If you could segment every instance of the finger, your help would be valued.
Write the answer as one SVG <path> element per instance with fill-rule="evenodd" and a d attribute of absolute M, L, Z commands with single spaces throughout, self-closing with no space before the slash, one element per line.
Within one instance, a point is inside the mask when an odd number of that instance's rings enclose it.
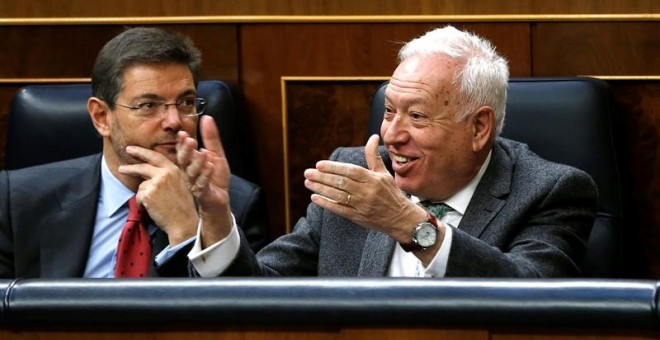
<path fill-rule="evenodd" d="M 305 187 L 314 193 L 324 197 L 334 203 L 343 204 L 347 204 L 349 200 L 356 198 L 353 196 L 349 199 L 347 191 L 337 189 L 333 187 L 309 180 L 305 180 L 304 183 Z"/>
<path fill-rule="evenodd" d="M 329 202 L 333 204 L 340 204 L 340 201 L 336 200 L 321 194 L 315 193 L 316 194 L 312 194 L 312 201 L 314 201 L 316 197 L 316 199 L 321 199 L 322 201 Z"/>
<path fill-rule="evenodd" d="M 212 171 L 212 164 L 207 162 L 205 167 L 201 169 L 201 173 L 197 177 L 191 188 L 191 191 L 195 197 L 199 198 L 206 190 L 208 186 L 210 179 L 210 175 Z"/>
<path fill-rule="evenodd" d="M 345 176 L 328 173 L 323 172 L 315 169 L 307 169 L 304 173 L 304 177 L 309 180 L 314 182 L 344 190 L 348 190 L 348 182 L 351 180 Z"/>
<path fill-rule="evenodd" d="M 200 131 L 202 139 L 204 146 L 204 148 L 216 154 L 221 157 L 225 158 L 225 154 L 222 145 L 219 132 L 216 124 L 213 118 L 210 116 L 203 115 L 200 119 Z"/>
<path fill-rule="evenodd" d="M 142 147 L 138 146 L 126 146 L 126 152 L 130 155 L 137 159 L 145 162 L 155 166 L 162 167 L 171 164 L 171 161 L 165 156 L 159 152 Z"/>
<path fill-rule="evenodd" d="M 222 190 L 228 190 L 230 178 L 230 169 L 228 164 L 226 158 L 222 158 L 213 153 L 206 149 L 203 148 L 199 151 L 206 156 L 206 161 L 204 165 L 204 169 L 208 168 L 211 170 L 208 172 L 209 182 L 209 186 L 216 187 Z"/>
<path fill-rule="evenodd" d="M 364 182 L 366 175 L 366 169 L 358 165 L 347 163 L 326 160 L 322 160 L 317 162 L 315 167 L 318 172 L 324 174 L 332 174 L 340 176 L 359 182 Z"/>
<path fill-rule="evenodd" d="M 350 205 L 342 204 L 326 197 L 316 194 L 312 194 L 311 199 L 312 202 L 329 211 L 344 217 L 350 218 L 351 215 L 355 213 L 355 208 Z"/>
<path fill-rule="evenodd" d="M 193 151 L 197 149 L 198 145 L 196 140 L 192 138 L 184 131 L 179 131 L 177 135 L 177 142 L 176 146 L 177 158 L 177 163 L 182 169 L 187 167 L 190 164 Z"/>
<path fill-rule="evenodd" d="M 376 133 L 369 138 L 369 139 L 365 147 L 365 155 L 367 163 L 369 169 L 376 172 L 387 172 L 385 165 L 379 152 L 379 137 Z"/>
<path fill-rule="evenodd" d="M 137 164 L 127 164 L 119 166 L 118 171 L 123 174 L 131 176 L 140 177 L 146 180 L 150 179 L 156 176 L 158 172 L 158 168 L 150 164 L 146 163 L 141 163 Z"/>
<path fill-rule="evenodd" d="M 186 174 L 191 181 L 194 181 L 200 174 L 203 166 L 207 161 L 207 154 L 199 152 L 195 150 L 195 151 L 191 152 L 191 160 L 189 164 L 185 169 Z"/>

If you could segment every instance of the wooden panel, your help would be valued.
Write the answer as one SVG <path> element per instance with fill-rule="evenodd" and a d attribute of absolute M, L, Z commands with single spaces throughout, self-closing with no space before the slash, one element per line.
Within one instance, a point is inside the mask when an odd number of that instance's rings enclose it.
<path fill-rule="evenodd" d="M 19 86 L 0 86 L 0 169 L 4 169 L 5 159 L 5 155 L 6 153 L 5 148 L 7 137 L 6 130 L 7 132 L 8 117 L 7 113 L 9 109 L 11 99 L 16 92 Z"/>
<path fill-rule="evenodd" d="M 371 99 L 381 81 L 372 81 L 336 82 L 326 81 L 306 82 L 287 82 L 285 90 L 287 103 L 285 136 L 288 140 L 287 154 L 291 156 L 288 162 L 288 171 L 285 173 L 289 180 L 288 186 L 289 196 L 289 222 L 294 223 L 305 214 L 306 208 L 310 201 L 310 192 L 304 186 L 303 171 L 308 168 L 313 168 L 316 161 L 328 158 L 333 150 L 339 146 L 361 146 L 366 142 Z"/>
<path fill-rule="evenodd" d="M 603 23 L 575 22 L 573 23 L 537 23 L 533 28 L 533 72 L 535 76 L 588 75 L 660 75 L 660 28 L 660 22 L 617 22 Z"/>
<path fill-rule="evenodd" d="M 620 110 L 621 125 L 624 130 L 623 179 L 625 186 L 632 195 L 626 201 L 628 210 L 625 217 L 628 222 L 623 236 L 628 240 L 626 250 L 629 258 L 627 264 L 639 271 L 638 267 L 646 265 L 648 272 L 645 276 L 655 279 L 660 279 L 660 248 L 658 244 L 660 237 L 660 154 L 660 82 L 642 81 L 610 81 L 615 100 Z M 647 263 L 642 263 L 645 258 Z"/>
<path fill-rule="evenodd" d="M 359 1 L 349 0 L 336 0 L 332 1 L 314 0 L 303 1 L 273 0 L 230 1 L 198 0 L 192 4 L 186 1 L 132 0 L 98 1 L 76 0 L 32 0 L 28 7 L 21 1 L 0 1 L 0 13 L 7 17 L 94 17 L 127 16 L 250 15 L 439 15 L 510 14 L 578 14 L 643 13 L 655 13 L 659 12 L 657 0 L 622 1 L 618 0 L 520 0 L 516 1 L 502 0 L 479 1 L 441 0 L 418 0 L 396 1 L 366 0 Z"/>
<path fill-rule="evenodd" d="M 105 42 L 122 30 L 120 27 L 80 27 L 76 26 L 36 27 L 0 27 L 0 34 L 4 41 L 3 51 L 0 55 L 0 64 L 4 66 L 0 70 L 0 78 L 30 78 L 45 77 L 56 78 L 89 77 L 96 55 Z"/>
<path fill-rule="evenodd" d="M 109 26 L 0 26 L 0 37 L 3 37 L 3 51 L 0 55 L 0 78 L 56 78 L 89 77 L 98 52 L 107 41 L 125 29 L 122 25 L 111 25 Z M 222 79 L 236 85 L 238 76 L 237 31 L 236 25 L 164 25 L 156 26 L 183 33 L 191 37 L 203 54 L 203 76 L 207 79 Z"/>
<path fill-rule="evenodd" d="M 553 331 L 540 331 L 518 330 L 508 332 L 495 330 L 491 332 L 490 340 L 636 340 L 657 339 L 658 335 L 657 332 L 633 331 L 609 330 L 601 330 L 601 332 L 596 332 L 585 330 L 581 330 L 570 332 L 557 330 Z"/>
<path fill-rule="evenodd" d="M 345 329 L 341 329 L 341 339 L 358 339 L 370 340 L 374 339 L 385 340 L 391 340 L 408 339 L 412 340 L 421 339 L 438 339 L 483 340 L 489 340 L 489 335 L 487 330 L 479 329 L 467 329 L 463 330 L 457 329 L 435 329 L 431 328 L 425 329 L 401 329 L 379 328 L 357 329 Z"/>
<path fill-rule="evenodd" d="M 267 194 L 269 216 L 271 223 L 271 236 L 282 235 L 286 229 L 285 220 L 284 184 L 281 97 L 280 80 L 282 76 L 354 76 L 390 76 L 396 65 L 396 55 L 401 44 L 443 23 L 430 24 L 260 24 L 241 26 L 241 87 L 245 96 L 247 113 L 253 124 L 252 135 L 255 139 L 257 164 L 260 170 L 259 179 Z M 512 74 L 516 76 L 531 75 L 529 27 L 526 23 L 495 24 L 465 23 L 456 27 L 470 29 L 489 38 L 510 61 Z M 292 160 L 300 155 L 288 155 Z"/>
<path fill-rule="evenodd" d="M 140 332 L 138 331 L 108 331 L 104 332 L 100 331 L 30 331 L 12 332 L 0 330 L 0 338 L 6 340 L 73 340 L 84 339 L 103 340 L 126 339 L 138 340 L 141 339 L 150 340 L 154 339 L 167 340 L 186 340 L 190 339 L 203 340 L 213 340 L 217 339 L 230 340 L 275 340 L 298 339 L 305 340 L 309 339 L 330 340 L 339 338 L 338 331 L 289 331 L 283 330 L 261 331 L 234 331 L 230 330 L 224 331 L 200 331 L 198 327 L 191 327 L 191 330 L 183 331 L 171 331 L 157 330 Z"/>

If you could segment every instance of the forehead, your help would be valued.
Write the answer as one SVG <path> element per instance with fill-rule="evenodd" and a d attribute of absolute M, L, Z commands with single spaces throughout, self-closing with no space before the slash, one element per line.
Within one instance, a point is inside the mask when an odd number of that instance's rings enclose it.
<path fill-rule="evenodd" d="M 439 55 L 430 55 L 426 56 L 412 56 L 401 62 L 394 72 L 389 85 L 386 91 L 387 98 L 391 100 L 395 99 L 421 101 L 438 100 L 442 98 L 452 97 L 456 88 L 453 81 L 457 63 L 449 58 Z"/>
<path fill-rule="evenodd" d="M 120 92 L 131 95 L 138 95 L 144 93 L 164 95 L 164 96 L 173 93 L 188 91 L 194 88 L 194 81 L 193 76 L 189 68 L 184 64 L 136 64 L 125 69 L 122 73 L 122 88 Z"/>

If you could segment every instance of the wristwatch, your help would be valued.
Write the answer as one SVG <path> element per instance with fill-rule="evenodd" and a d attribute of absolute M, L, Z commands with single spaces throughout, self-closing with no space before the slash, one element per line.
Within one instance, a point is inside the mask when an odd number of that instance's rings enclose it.
<path fill-rule="evenodd" d="M 431 247 L 437 242 L 438 234 L 438 223 L 436 217 L 426 210 L 427 218 L 426 220 L 416 225 L 413 234 L 412 240 L 408 243 L 400 243 L 400 244 L 404 251 L 408 252 L 423 251 Z"/>

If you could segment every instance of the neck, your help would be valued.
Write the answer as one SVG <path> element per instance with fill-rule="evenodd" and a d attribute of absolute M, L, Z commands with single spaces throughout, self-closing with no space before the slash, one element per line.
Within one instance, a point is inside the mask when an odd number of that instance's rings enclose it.
<path fill-rule="evenodd" d="M 108 168 L 113 175 L 115 177 L 123 184 L 128 188 L 134 192 L 137 192 L 140 184 L 143 180 L 142 178 L 130 175 L 123 174 L 119 172 L 119 166 L 127 163 L 121 161 L 114 152 L 107 152 L 105 144 L 103 154 L 105 158 Z"/>

